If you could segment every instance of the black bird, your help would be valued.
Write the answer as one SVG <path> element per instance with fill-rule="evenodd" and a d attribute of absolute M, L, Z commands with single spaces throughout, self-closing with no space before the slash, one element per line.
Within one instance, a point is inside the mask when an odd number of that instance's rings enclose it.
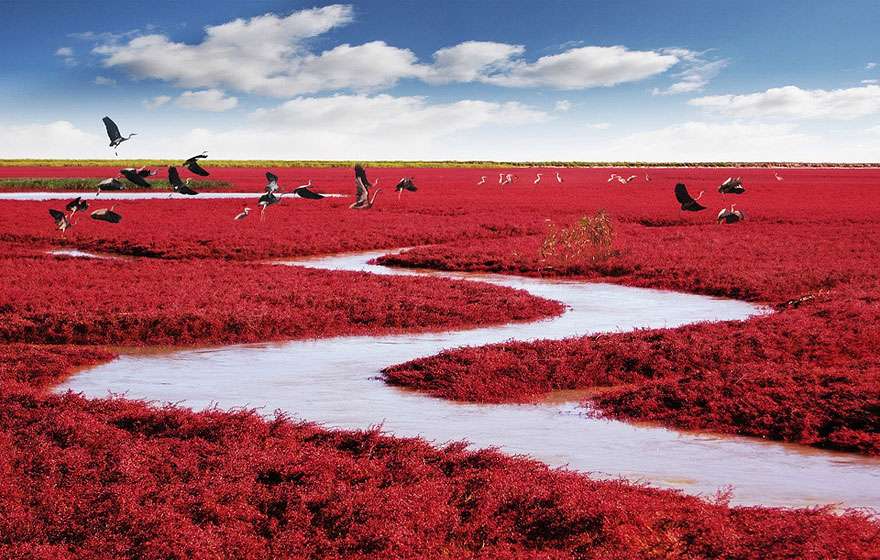
<path fill-rule="evenodd" d="M 82 197 L 78 197 L 68 202 L 65 208 L 69 212 L 71 217 L 78 211 L 83 211 L 87 210 L 89 206 L 87 201 L 82 199 Z"/>
<path fill-rule="evenodd" d="M 280 203 L 283 193 L 279 193 L 277 196 L 274 192 L 266 192 L 260 197 L 258 201 L 258 205 L 261 206 L 261 222 L 264 218 L 264 213 L 268 207 L 275 204 Z"/>
<path fill-rule="evenodd" d="M 395 187 L 395 189 L 398 193 L 398 197 L 399 199 L 403 191 L 416 192 L 417 188 L 410 177 L 405 177 L 400 180 Z"/>
<path fill-rule="evenodd" d="M 323 199 L 325 196 L 319 193 L 310 190 L 311 184 L 311 180 L 308 180 L 307 184 L 301 185 L 292 192 L 297 196 L 301 198 L 310 199 L 314 200 Z"/>
<path fill-rule="evenodd" d="M 723 194 L 741 194 L 745 192 L 745 188 L 742 184 L 741 177 L 728 177 L 719 187 L 718 191 Z"/>
<path fill-rule="evenodd" d="M 373 185 L 369 181 L 367 177 L 366 173 L 364 169 L 360 164 L 356 164 L 354 168 L 356 179 L 356 181 L 360 181 L 367 189 L 371 188 Z"/>
<path fill-rule="evenodd" d="M 125 185 L 116 178 L 107 178 L 98 183 L 97 188 L 97 192 L 96 196 L 100 195 L 102 190 L 114 191 L 125 190 Z"/>
<path fill-rule="evenodd" d="M 277 176 L 270 172 L 266 172 L 265 175 L 267 179 L 267 184 L 265 188 L 266 193 L 273 194 L 279 190 L 278 180 Z"/>
<path fill-rule="evenodd" d="M 356 202 L 349 206 L 352 209 L 370 209 L 373 205 L 380 189 L 375 190 L 371 199 L 369 195 L 369 189 L 373 186 L 368 181 L 364 168 L 359 164 L 355 164 L 355 171 L 356 195 Z"/>
<path fill-rule="evenodd" d="M 95 220 L 104 221 L 115 224 L 120 222 L 123 217 L 121 215 L 113 211 L 114 206 L 108 209 L 104 208 L 95 211 L 91 213 L 91 218 Z"/>
<path fill-rule="evenodd" d="M 109 146 L 114 149 L 117 156 L 118 156 L 118 147 L 121 143 L 130 139 L 131 137 L 136 135 L 136 133 L 132 133 L 127 137 L 122 136 L 116 123 L 107 116 L 105 116 L 102 120 L 105 126 L 110 142 Z"/>
<path fill-rule="evenodd" d="M 706 207 L 701 205 L 697 202 L 705 192 L 700 192 L 696 199 L 690 196 L 684 183 L 677 183 L 675 186 L 675 195 L 677 200 L 681 205 L 681 210 L 686 211 L 700 211 L 706 209 Z"/>
<path fill-rule="evenodd" d="M 135 171 L 139 176 L 144 178 L 152 176 L 156 176 L 157 172 L 149 169 L 144 166 L 136 169 Z"/>
<path fill-rule="evenodd" d="M 198 160 L 201 159 L 207 158 L 207 152 L 203 152 L 203 153 L 192 157 L 186 160 L 182 165 L 186 168 L 191 172 L 197 175 L 202 176 L 209 176 L 209 172 L 203 168 L 198 164 Z"/>
<path fill-rule="evenodd" d="M 141 175 L 139 170 L 132 168 L 126 168 L 120 170 L 120 174 L 126 178 L 129 181 L 138 186 L 146 188 L 151 188 L 151 184 L 145 180 L 145 178 Z"/>
<path fill-rule="evenodd" d="M 717 221 L 720 225 L 721 223 L 732 224 L 744 220 L 745 216 L 744 216 L 743 212 L 734 209 L 735 205 L 736 204 L 732 204 L 729 210 L 726 208 L 722 208 L 717 217 Z"/>
<path fill-rule="evenodd" d="M 64 233 L 67 229 L 71 227 L 72 225 L 69 219 L 63 212 L 53 209 L 49 209 L 49 214 L 53 219 L 56 225 L 57 229 Z"/>
<path fill-rule="evenodd" d="M 177 170 L 173 165 L 168 168 L 168 179 L 170 187 L 172 191 L 171 195 L 169 197 L 175 192 L 185 195 L 196 195 L 200 194 L 188 186 L 191 180 L 187 177 L 185 184 L 181 179 Z"/>

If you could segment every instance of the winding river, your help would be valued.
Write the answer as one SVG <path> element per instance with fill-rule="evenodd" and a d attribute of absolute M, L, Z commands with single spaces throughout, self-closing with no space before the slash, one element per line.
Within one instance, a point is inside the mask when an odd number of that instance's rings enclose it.
<path fill-rule="evenodd" d="M 526 290 L 534 295 L 563 302 L 568 308 L 559 318 L 468 330 L 413 335 L 359 336 L 167 352 L 130 353 L 70 378 L 58 391 L 74 390 L 96 398 L 119 393 L 131 398 L 178 403 L 195 409 L 253 407 L 269 415 L 277 410 L 330 427 L 358 429 L 381 424 L 385 432 L 398 436 L 419 436 L 437 443 L 465 439 L 475 447 L 496 446 L 507 453 L 527 455 L 554 466 L 563 466 L 603 478 L 621 478 L 706 496 L 732 486 L 734 503 L 747 505 L 800 506 L 834 504 L 840 507 L 870 507 L 880 512 L 880 460 L 752 439 L 678 431 L 590 417 L 573 394 L 559 394 L 541 404 L 481 405 L 446 401 L 391 387 L 376 378 L 382 368 L 463 345 L 480 345 L 511 340 L 555 339 L 601 332 L 616 332 L 649 327 L 672 327 L 700 321 L 737 320 L 767 311 L 744 302 L 607 284 L 483 274 L 447 273 L 392 269 L 368 264 L 387 250 L 273 263 L 333 270 L 366 271 L 378 274 L 430 275 L 484 282 Z"/>

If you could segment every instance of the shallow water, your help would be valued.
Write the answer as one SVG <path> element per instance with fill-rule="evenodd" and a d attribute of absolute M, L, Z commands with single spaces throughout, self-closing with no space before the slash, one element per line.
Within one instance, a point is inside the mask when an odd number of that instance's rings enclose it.
<path fill-rule="evenodd" d="M 744 302 L 605 284 L 493 275 L 396 270 L 366 264 L 383 251 L 278 263 L 336 270 L 360 270 L 383 274 L 431 275 L 476 280 L 527 290 L 535 295 L 564 302 L 568 310 L 558 318 L 463 331 L 410 335 L 342 337 L 260 345 L 246 345 L 158 354 L 129 354 L 70 378 L 59 390 L 73 389 L 95 397 L 124 392 L 128 397 L 183 404 L 198 410 L 215 404 L 223 408 L 256 407 L 268 415 L 279 409 L 303 419 L 316 421 L 330 427 L 365 428 L 381 423 L 385 432 L 400 436 L 420 436 L 438 443 L 465 438 L 477 447 L 497 446 L 507 453 L 528 455 L 555 466 L 565 466 L 605 478 L 625 478 L 705 496 L 732 485 L 735 503 L 781 506 L 804 506 L 833 503 L 845 507 L 870 507 L 880 510 L 880 460 L 746 438 L 679 432 L 657 427 L 590 418 L 576 402 L 581 393 L 555 395 L 538 405 L 481 405 L 446 401 L 387 386 L 376 378 L 382 368 L 458 346 L 631 330 L 646 327 L 672 327 L 697 321 L 742 319 L 766 311 Z"/>
<path fill-rule="evenodd" d="M 107 200 L 166 200 L 170 198 L 178 200 L 184 199 L 189 200 L 218 199 L 252 199 L 256 200 L 264 193 L 260 192 L 201 192 L 197 195 L 185 195 L 175 194 L 169 198 L 169 191 L 159 191 L 132 192 L 122 191 L 102 191 L 99 197 L 94 191 L 82 191 L 78 192 L 68 191 L 36 192 L 0 192 L 0 200 L 38 201 L 59 200 L 69 200 L 79 197 L 88 199 Z M 334 193 L 321 193 L 328 198 L 342 198 L 351 197 L 350 195 Z M 302 198 L 294 194 L 284 194 L 283 198 Z"/>

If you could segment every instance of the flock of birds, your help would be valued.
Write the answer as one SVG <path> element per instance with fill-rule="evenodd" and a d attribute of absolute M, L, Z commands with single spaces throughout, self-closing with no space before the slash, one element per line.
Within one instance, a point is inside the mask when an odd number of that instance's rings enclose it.
<path fill-rule="evenodd" d="M 287 193 L 280 192 L 279 176 L 267 171 L 265 191 L 257 201 L 262 221 L 268 208 L 280 202 L 285 194 L 309 200 L 318 200 L 328 196 L 312 190 L 311 180 Z M 126 185 L 120 179 L 124 179 L 138 187 L 151 188 L 147 178 L 157 175 L 157 171 L 142 167 L 121 169 L 117 176 L 105 179 L 98 183 L 96 198 L 103 191 L 124 190 Z M 379 179 L 371 184 L 365 170 L 359 163 L 354 168 L 356 190 L 354 203 L 350 205 L 351 209 L 365 210 L 372 208 L 381 189 L 377 187 Z M 89 203 L 80 196 L 66 204 L 64 212 L 54 209 L 49 209 L 49 214 L 62 234 L 73 225 L 72 219 L 77 212 L 85 212 L 89 207 Z M 190 186 L 191 178 L 182 179 L 176 166 L 168 166 L 169 198 L 175 193 L 188 196 L 200 194 Z M 707 209 L 699 202 L 705 191 L 700 192 L 697 197 L 691 197 L 684 183 L 676 183 L 674 193 L 682 211 L 697 212 Z M 118 146 L 137 134 L 132 132 L 124 138 L 113 120 L 105 116 L 103 120 L 110 142 L 110 146 L 118 154 Z M 717 222 L 730 224 L 745 220 L 745 214 L 732 204 L 728 207 L 722 208 L 717 215 Z M 203 177 L 210 176 L 209 172 L 199 164 L 199 160 L 208 158 L 207 151 L 183 161 L 181 166 L 193 174 Z M 719 193 L 740 195 L 745 192 L 741 177 L 728 177 L 718 188 Z M 123 217 L 111 207 L 94 210 L 90 215 L 92 219 L 109 223 L 119 223 Z M 417 188 L 411 177 L 404 177 L 394 186 L 399 197 L 405 192 L 415 192 Z M 607 181 L 628 184 L 638 179 L 637 175 L 623 176 L 612 172 Z M 504 186 L 518 181 L 519 177 L 511 173 L 499 173 L 498 184 Z M 237 221 L 246 219 L 250 213 L 250 208 L 246 206 L 232 218 Z M 532 183 L 536 185 L 541 182 L 544 173 L 537 173 Z M 559 172 L 555 172 L 556 183 L 563 184 L 563 178 Z M 488 181 L 484 174 L 476 184 L 483 185 Z M 780 181 L 784 178 L 774 171 L 775 180 Z M 644 182 L 651 182 L 650 175 L 644 174 Z"/>

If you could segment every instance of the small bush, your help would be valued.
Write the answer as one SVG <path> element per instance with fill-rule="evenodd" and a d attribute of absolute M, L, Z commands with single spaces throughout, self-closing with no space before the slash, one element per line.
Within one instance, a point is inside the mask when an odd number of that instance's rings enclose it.
<path fill-rule="evenodd" d="M 612 245 L 615 234 L 612 219 L 603 209 L 592 216 L 583 216 L 573 225 L 561 228 L 551 222 L 548 226 L 548 232 L 541 247 L 540 254 L 542 262 L 549 268 L 560 270 L 569 270 L 573 268 L 589 268 L 595 263 L 607 260 L 613 254 Z"/>

